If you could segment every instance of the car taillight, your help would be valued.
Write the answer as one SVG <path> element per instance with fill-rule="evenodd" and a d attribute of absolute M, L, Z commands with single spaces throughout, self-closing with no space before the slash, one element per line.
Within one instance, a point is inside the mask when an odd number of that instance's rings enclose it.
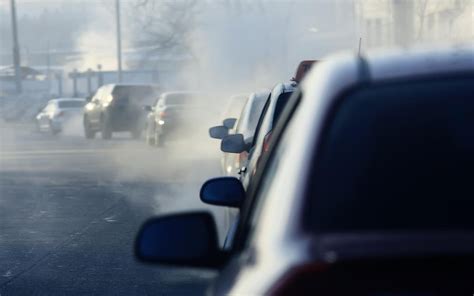
<path fill-rule="evenodd" d="M 63 116 L 65 113 L 62 111 L 61 111 L 56 115 L 59 117 Z"/>
<path fill-rule="evenodd" d="M 262 153 L 267 152 L 268 152 L 269 148 L 270 148 L 269 144 L 271 139 L 272 133 L 272 131 L 270 131 L 264 138 L 262 150 Z"/>
<path fill-rule="evenodd" d="M 283 295 L 305 295 L 309 293 L 315 282 L 316 277 L 323 272 L 329 269 L 329 265 L 322 263 L 315 263 L 317 264 L 306 265 L 294 268 L 289 271 L 271 287 L 268 293 L 265 294 L 276 296 Z"/>
<path fill-rule="evenodd" d="M 161 111 L 159 114 L 160 117 L 163 118 L 167 116 L 165 115 L 167 115 L 165 111 Z"/>

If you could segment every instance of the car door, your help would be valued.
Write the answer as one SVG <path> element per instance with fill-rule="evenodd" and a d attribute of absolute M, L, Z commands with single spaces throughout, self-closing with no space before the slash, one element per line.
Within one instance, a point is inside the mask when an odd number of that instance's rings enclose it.
<path fill-rule="evenodd" d="M 259 254 L 256 250 L 254 243 L 254 231 L 259 220 L 261 211 L 266 201 L 269 197 L 270 189 L 277 182 L 282 182 L 282 180 L 277 180 L 276 173 L 279 169 L 282 160 L 285 156 L 287 149 L 291 144 L 291 129 L 284 134 L 281 140 L 275 148 L 270 158 L 266 161 L 264 171 L 257 176 L 258 179 L 253 188 L 249 188 L 248 196 L 242 209 L 236 230 L 235 239 L 231 247 L 234 254 L 233 258 L 220 274 L 213 287 L 214 295 L 240 294 L 239 287 L 243 278 L 242 275 L 254 270 L 258 270 L 262 268 L 258 259 Z M 252 287 L 248 287 L 247 292 L 252 290 Z"/>
<path fill-rule="evenodd" d="M 260 133 L 261 128 L 265 117 L 269 108 L 269 106 L 271 102 L 271 93 L 270 93 L 267 98 L 261 113 L 259 117 L 258 121 L 252 141 L 252 144 L 246 160 L 245 163 L 241 163 L 240 177 L 241 181 L 245 180 L 247 172 L 248 172 L 248 166 L 251 159 L 255 150 L 256 142 L 257 139 Z M 247 187 L 248 183 L 246 182 L 245 182 L 243 187 Z"/>

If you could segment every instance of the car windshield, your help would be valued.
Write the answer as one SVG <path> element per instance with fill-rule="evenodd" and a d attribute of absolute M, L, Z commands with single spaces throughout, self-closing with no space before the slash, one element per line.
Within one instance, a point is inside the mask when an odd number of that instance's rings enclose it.
<path fill-rule="evenodd" d="M 58 102 L 59 109 L 60 108 L 81 108 L 85 105 L 84 101 L 77 100 L 73 100 L 65 101 L 67 100 L 62 100 Z"/>
<path fill-rule="evenodd" d="M 474 164 L 474 143 L 470 132 L 474 127 L 474 78 L 416 82 L 402 87 L 396 83 L 359 90 L 343 99 L 330 123 L 321 147 L 321 153 L 314 161 L 314 168 L 305 219 L 307 227 L 313 232 L 345 232 L 374 231 L 474 229 L 472 214 L 474 206 L 474 189 L 470 172 Z"/>
<path fill-rule="evenodd" d="M 141 104 L 148 105 L 154 102 L 155 96 L 154 89 L 150 86 L 122 86 L 118 85 L 120 86 L 115 86 L 112 93 L 114 97 L 114 99 L 121 103 L 130 102 L 140 103 Z"/>
<path fill-rule="evenodd" d="M 413 48 L 421 47 L 429 50 L 466 44 L 472 48 L 474 25 L 474 0 L 0 0 L 0 295 L 204 295 L 222 287 L 216 295 L 251 295 L 274 294 L 269 290 L 226 291 L 226 287 L 248 287 L 238 281 L 247 277 L 225 272 L 229 262 L 255 263 L 258 277 L 250 276 L 258 286 L 269 283 L 270 272 L 258 269 L 261 257 L 232 261 L 237 254 L 231 242 L 239 243 L 241 224 L 238 220 L 243 192 L 228 206 L 233 194 L 216 194 L 217 206 L 201 199 L 201 185 L 213 178 L 235 178 L 242 183 L 224 188 L 256 188 L 279 135 L 273 129 L 287 113 L 291 93 L 304 88 L 308 78 L 323 77 L 319 91 L 332 94 L 348 81 L 369 81 L 376 76 L 361 77 L 364 71 L 342 71 L 344 78 L 330 85 L 325 85 L 335 77 L 326 74 L 345 53 L 352 58 L 363 57 L 369 62 L 373 51 L 380 52 L 380 64 L 396 72 L 391 52 L 406 51 L 409 58 Z M 213 219 L 200 223 L 178 224 L 178 230 L 170 222 L 168 230 L 148 242 L 166 239 L 146 250 L 177 252 L 170 262 L 161 261 L 161 252 L 151 259 L 142 258 L 138 248 L 144 223 L 152 218 L 179 215 L 189 222 L 189 212 L 210 213 Z M 352 140 L 346 147 L 369 144 L 360 141 L 365 130 L 356 129 L 368 118 L 383 111 L 386 118 L 397 116 L 370 101 L 369 107 L 353 107 L 363 118 L 352 121 L 343 135 Z M 352 183 L 355 163 L 334 160 L 338 171 L 325 170 L 333 176 L 326 184 L 334 184 L 338 176 L 347 176 L 343 182 Z M 411 98 L 422 106 L 424 97 L 405 96 L 405 88 L 378 89 L 381 98 Z M 413 67 L 413 71 L 439 70 L 435 56 Z M 336 229 L 346 227 L 347 218 L 329 224 L 324 215 L 313 224 Z M 451 193 L 461 194 L 464 185 L 446 177 L 445 183 L 437 182 L 435 188 L 442 192 L 441 184 L 453 186 Z M 377 209 L 348 200 L 344 211 Z M 243 108 L 253 93 L 262 96 L 243 117 Z M 469 157 L 459 149 L 451 160 L 461 168 L 471 164 L 468 158 L 460 165 L 455 157 Z M 464 217 L 462 211 L 452 211 L 458 216 L 444 220 L 450 228 Z M 462 124 L 458 137 L 467 133 L 470 122 L 468 117 Z M 455 164 L 437 163 L 456 176 Z M 341 202 L 342 196 L 337 191 L 327 208 Z M 162 247 L 175 239 L 184 239 L 178 246 Z M 443 94 L 441 85 L 432 84 L 433 93 Z M 448 107 L 457 108 L 456 99 L 449 95 Z M 450 194 L 450 199 L 462 207 L 464 201 Z M 396 118 L 401 122 L 414 119 L 408 114 Z M 292 130 L 296 134 L 307 131 L 305 125 Z M 406 223 L 418 228 L 407 212 Z M 225 243 L 230 253 L 218 252 Z M 294 145 L 304 145 L 290 140 L 287 152 Z M 271 270 L 284 275 L 279 265 Z M 421 210 L 421 205 L 411 201 L 414 209 Z M 427 160 L 419 159 L 429 167 L 434 168 Z M 296 163 L 291 172 L 300 173 Z M 429 137 L 426 143 L 439 144 Z M 307 72 L 300 84 L 300 73 Z M 419 115 L 427 113 L 419 106 Z M 275 230 L 282 224 L 276 219 Z M 468 65 L 473 59 L 458 63 Z M 183 241 L 189 237 L 202 239 Z M 466 101 L 465 112 L 471 107 Z M 446 138 L 441 130 L 438 137 Z"/>
<path fill-rule="evenodd" d="M 275 126 L 281 114 L 288 102 L 293 92 L 291 91 L 289 92 L 285 92 L 279 95 L 278 99 L 277 100 L 273 117 L 272 126 Z"/>
<path fill-rule="evenodd" d="M 266 101 L 266 96 L 265 98 L 255 99 L 252 103 L 252 105 L 250 111 L 248 115 L 249 119 L 248 120 L 248 129 L 253 132 L 256 128 L 258 123 L 259 118 L 261 114 Z"/>

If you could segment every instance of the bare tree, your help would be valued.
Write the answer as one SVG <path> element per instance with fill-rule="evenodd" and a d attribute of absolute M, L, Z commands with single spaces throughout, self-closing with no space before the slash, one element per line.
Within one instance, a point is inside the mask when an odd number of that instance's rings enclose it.
<path fill-rule="evenodd" d="M 197 23 L 197 16 L 199 12 L 198 0 L 163 0 L 159 1 L 147 0 L 136 0 L 134 7 L 136 28 L 133 42 L 144 54 L 142 64 L 149 62 L 150 57 L 159 54 L 173 54 L 177 56 L 181 56 L 185 55 L 192 56 L 192 52 L 189 46 L 189 38 L 196 27 Z"/>
<path fill-rule="evenodd" d="M 426 15 L 427 8 L 429 4 L 430 0 L 418 0 L 417 2 L 415 11 L 419 21 L 419 25 L 417 34 L 416 39 L 418 40 L 422 39 L 424 32 L 424 26 Z"/>
<path fill-rule="evenodd" d="M 442 15 L 448 20 L 449 30 L 451 32 L 454 23 L 466 10 L 472 4 L 472 0 L 456 0 L 451 2 L 449 6 L 445 7 L 442 11 Z M 423 37 L 425 27 L 425 20 L 428 13 L 428 9 L 431 5 L 436 10 L 438 10 L 443 2 L 438 1 L 426 0 L 417 0 L 416 5 L 416 16 L 418 20 L 419 25 L 416 39 L 420 41 Z"/>
<path fill-rule="evenodd" d="M 393 8 L 392 15 L 393 13 L 394 33 L 394 41 L 396 45 L 405 46 L 412 44 L 415 36 L 414 11 L 415 7 L 415 3 L 411 0 L 393 0 Z"/>
<path fill-rule="evenodd" d="M 467 8 L 473 5 L 473 4 L 472 0 L 456 0 L 455 2 L 454 0 L 454 5 L 450 9 L 446 11 L 446 16 L 448 20 L 449 28 L 449 32 L 451 33 L 455 21 L 465 12 Z"/>

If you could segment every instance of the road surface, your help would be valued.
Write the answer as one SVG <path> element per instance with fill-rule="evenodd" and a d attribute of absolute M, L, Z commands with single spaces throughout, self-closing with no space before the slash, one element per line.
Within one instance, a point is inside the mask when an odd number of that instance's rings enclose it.
<path fill-rule="evenodd" d="M 198 295 L 204 293 L 206 286 L 215 274 L 213 272 L 144 265 L 134 259 L 132 251 L 133 240 L 141 223 L 150 217 L 162 213 L 208 207 L 199 202 L 198 191 L 203 181 L 218 174 L 218 148 L 216 143 L 188 143 L 176 141 L 161 149 L 148 147 L 142 142 L 130 140 L 126 133 L 107 142 L 101 139 L 84 140 L 80 132 L 55 136 L 33 132 L 28 125 L 0 124 L 0 291 L 1 295 L 139 295 Z M 222 219 L 220 209 L 212 208 L 217 219 Z"/>

